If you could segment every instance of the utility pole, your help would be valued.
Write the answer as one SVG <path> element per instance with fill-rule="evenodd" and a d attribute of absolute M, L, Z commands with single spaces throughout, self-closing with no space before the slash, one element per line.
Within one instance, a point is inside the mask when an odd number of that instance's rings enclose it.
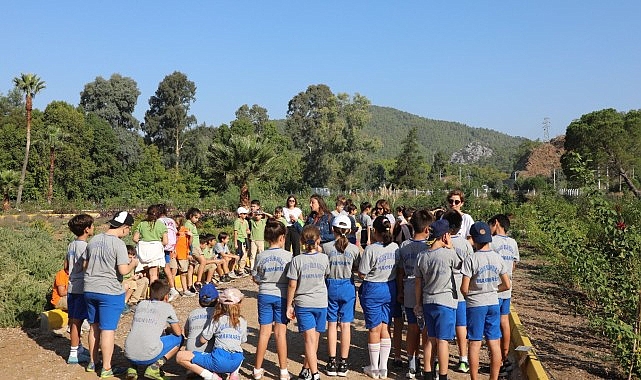
<path fill-rule="evenodd" d="M 549 131 L 550 127 L 550 118 L 548 117 L 544 117 L 543 124 L 543 141 L 547 143 L 548 142 L 550 141 Z"/>

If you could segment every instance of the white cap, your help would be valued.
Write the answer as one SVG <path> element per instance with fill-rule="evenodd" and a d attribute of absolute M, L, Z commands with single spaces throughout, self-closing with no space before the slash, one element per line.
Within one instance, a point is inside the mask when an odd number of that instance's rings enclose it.
<path fill-rule="evenodd" d="M 351 229 L 352 225 L 349 216 L 341 214 L 335 217 L 332 222 L 332 226 L 344 229 Z"/>
<path fill-rule="evenodd" d="M 237 210 L 237 214 L 248 214 L 249 210 L 241 206 Z"/>

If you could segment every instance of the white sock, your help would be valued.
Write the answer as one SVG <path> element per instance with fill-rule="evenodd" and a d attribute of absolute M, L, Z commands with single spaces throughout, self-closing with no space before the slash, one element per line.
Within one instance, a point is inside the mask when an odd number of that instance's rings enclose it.
<path fill-rule="evenodd" d="M 206 369 L 203 369 L 203 370 L 200 374 L 201 377 L 206 380 L 213 380 L 213 373 L 210 371 Z"/>
<path fill-rule="evenodd" d="M 379 369 L 383 370 L 387 370 L 387 364 L 391 351 L 392 346 L 391 343 L 391 339 L 389 338 L 384 338 L 386 339 L 381 339 L 380 346 L 380 362 Z"/>
<path fill-rule="evenodd" d="M 369 343 L 368 346 L 368 350 L 370 358 L 371 367 L 369 367 L 373 370 L 378 370 L 378 367 L 381 350 L 381 344 L 379 343 Z"/>
<path fill-rule="evenodd" d="M 416 356 L 414 355 L 408 358 L 409 366 L 410 369 L 416 370 Z"/>
<path fill-rule="evenodd" d="M 79 346 L 71 346 L 70 353 L 69 357 L 77 357 L 79 349 Z"/>
<path fill-rule="evenodd" d="M 459 361 L 463 362 L 468 363 L 468 357 L 466 356 L 460 356 Z"/>

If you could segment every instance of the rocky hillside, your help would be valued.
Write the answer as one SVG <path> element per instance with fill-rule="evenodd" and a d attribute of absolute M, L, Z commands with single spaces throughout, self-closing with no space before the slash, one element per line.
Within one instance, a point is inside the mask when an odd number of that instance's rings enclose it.
<path fill-rule="evenodd" d="M 559 170 L 561 169 L 561 164 L 560 159 L 564 151 L 564 146 L 565 136 L 563 135 L 554 138 L 547 143 L 544 143 L 534 148 L 530 154 L 525 164 L 525 168 L 518 174 L 522 177 L 534 177 L 538 175 L 549 177 L 551 177 L 554 169 Z"/>

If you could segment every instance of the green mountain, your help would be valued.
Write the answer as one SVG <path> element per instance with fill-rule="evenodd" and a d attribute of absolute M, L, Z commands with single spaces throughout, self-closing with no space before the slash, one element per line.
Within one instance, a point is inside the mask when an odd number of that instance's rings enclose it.
<path fill-rule="evenodd" d="M 418 132 L 418 138 L 424 157 L 431 163 L 433 154 L 440 150 L 449 158 L 455 153 L 463 150 L 470 145 L 490 148 L 493 154 L 489 157 L 481 158 L 476 163 L 491 165 L 504 170 L 511 170 L 516 159 L 515 154 L 519 145 L 528 140 L 521 137 L 515 137 L 489 129 L 471 127 L 461 123 L 429 119 L 388 107 L 373 106 L 370 107 L 372 117 L 370 122 L 363 131 L 367 136 L 377 138 L 383 143 L 383 148 L 375 155 L 380 158 L 395 158 L 401 150 L 401 142 L 407 135 L 412 127 L 416 127 Z"/>

